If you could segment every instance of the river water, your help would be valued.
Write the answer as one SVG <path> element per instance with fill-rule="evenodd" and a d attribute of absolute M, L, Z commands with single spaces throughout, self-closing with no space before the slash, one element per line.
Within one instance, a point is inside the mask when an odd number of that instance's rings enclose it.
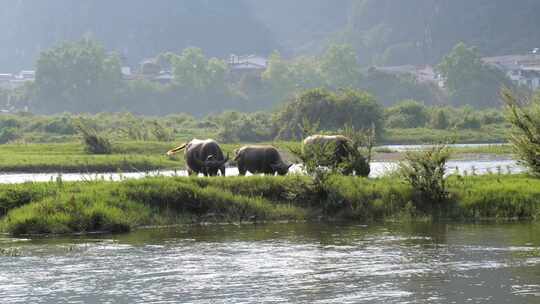
<path fill-rule="evenodd" d="M 28 182 L 48 182 L 53 181 L 61 176 L 63 181 L 77 181 L 100 180 L 119 181 L 125 179 L 137 179 L 152 176 L 187 176 L 187 170 L 163 170 L 161 171 L 139 172 L 132 172 L 120 173 L 116 172 L 100 173 L 0 173 L 0 184 L 12 184 Z M 475 175 L 488 174 L 492 173 L 499 174 L 514 174 L 523 172 L 525 169 L 514 160 L 504 156 L 503 157 L 489 154 L 479 154 L 474 159 L 458 160 L 448 161 L 447 166 L 448 174 Z M 392 161 L 377 161 L 371 163 L 371 170 L 370 177 L 381 177 L 397 169 L 397 163 Z M 380 148 L 387 148 L 393 151 L 402 152 L 426 149 L 432 147 L 431 145 L 387 145 Z M 503 144 L 452 144 L 448 147 L 467 148 L 473 148 L 495 146 Z M 226 168 L 226 176 L 234 176 L 238 175 L 238 169 L 234 167 Z M 292 173 L 303 174 L 302 165 L 293 165 L 290 171 Z"/>
<path fill-rule="evenodd" d="M 60 177 L 64 181 L 81 181 L 96 180 L 119 181 L 125 179 L 135 179 L 153 176 L 187 176 L 187 171 L 183 170 L 171 171 L 173 170 L 167 170 L 163 171 L 140 172 L 118 173 L 73 173 L 10 173 L 0 174 L 0 184 L 12 184 L 28 182 L 48 182 L 53 181 Z M 449 161 L 447 165 L 448 172 L 451 174 L 487 174 L 491 173 L 496 174 L 513 174 L 522 172 L 526 170 L 515 161 L 510 159 L 494 159 L 490 160 L 475 160 Z M 379 177 L 389 173 L 395 170 L 397 166 L 396 162 L 372 162 L 370 177 Z M 232 167 L 226 169 L 226 176 L 232 176 L 238 175 L 238 169 Z M 294 165 L 289 172 L 294 173 L 302 173 L 302 167 L 298 165 Z"/>
<path fill-rule="evenodd" d="M 381 225 L 282 223 L 282 224 L 187 226 L 145 229 L 122 235 L 78 236 L 49 239 L 26 239 L 0 238 L 0 248 L 17 248 L 18 256 L 0 256 L 0 303 L 387 303 L 540 303 L 540 223 L 487 224 L 419 223 Z"/>

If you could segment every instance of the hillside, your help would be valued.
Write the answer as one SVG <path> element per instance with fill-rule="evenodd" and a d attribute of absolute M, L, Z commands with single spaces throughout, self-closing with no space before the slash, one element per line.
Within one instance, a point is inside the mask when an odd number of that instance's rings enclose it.
<path fill-rule="evenodd" d="M 280 48 L 269 29 L 255 18 L 251 9 L 243 0 L 211 1 L 171 0 L 150 1 L 142 0 L 117 0 L 113 1 L 101 0 L 36 0 L 0 0 L 0 46 L 0 68 L 5 71 L 14 71 L 32 66 L 40 50 L 47 49 L 61 41 L 80 39 L 84 34 L 103 42 L 108 49 L 120 51 L 131 64 L 164 51 L 180 51 L 186 47 L 195 46 L 202 48 L 210 56 L 227 56 L 232 53 L 256 53 L 267 54 L 272 50 Z"/>
<path fill-rule="evenodd" d="M 276 49 L 288 56 L 321 53 L 329 42 L 345 42 L 354 45 L 363 64 L 390 65 L 436 63 L 459 41 L 479 48 L 481 54 L 486 56 L 525 52 L 540 45 L 539 18 L 540 2 L 535 0 L 475 0 L 411 0 L 405 1 L 383 0 L 300 0 L 296 1 L 220 0 L 211 1 L 169 0 L 150 1 L 140 0 L 39 0 L 0 0 L 0 67 L 5 71 L 13 71 L 31 66 L 40 51 L 64 40 L 74 40 L 86 35 L 103 42 L 108 49 L 120 51 L 131 65 L 163 51 L 178 51 L 189 46 L 201 47 L 208 55 L 226 58 L 230 53 L 241 54 L 257 53 L 265 56 Z"/>
<path fill-rule="evenodd" d="M 514 53 L 524 53 L 540 45 L 540 19 L 536 17 L 540 12 L 540 2 L 535 0 L 518 0 L 514 1 L 500 0 L 413 0 L 405 1 L 383 0 L 357 0 L 352 4 L 349 22 L 346 28 L 335 39 L 353 44 L 359 53 L 362 62 L 386 65 L 437 63 L 455 45 L 460 42 L 477 47 L 482 55 L 489 56 Z"/>

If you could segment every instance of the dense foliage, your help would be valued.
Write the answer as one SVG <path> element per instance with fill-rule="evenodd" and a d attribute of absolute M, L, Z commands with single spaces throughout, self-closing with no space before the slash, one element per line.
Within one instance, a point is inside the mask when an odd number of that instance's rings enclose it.
<path fill-rule="evenodd" d="M 507 116 L 514 129 L 512 134 L 511 141 L 516 152 L 519 156 L 522 163 L 529 168 L 531 173 L 540 177 L 540 96 L 538 93 L 531 102 L 522 100 L 509 90 L 505 89 L 502 94 L 507 107 Z"/>
<path fill-rule="evenodd" d="M 437 145 L 428 150 L 416 152 L 407 152 L 404 160 L 399 163 L 399 174 L 412 188 L 418 197 L 417 200 L 423 203 L 421 207 L 428 208 L 439 207 L 448 200 L 448 194 L 446 182 L 446 164 L 450 156 L 448 149 L 445 145 Z"/>
<path fill-rule="evenodd" d="M 281 103 L 311 89 L 320 88 L 331 90 L 347 89 L 364 90 L 370 93 L 383 105 L 390 106 L 403 100 L 414 99 L 427 105 L 444 104 L 464 105 L 469 104 L 478 107 L 499 106 L 498 91 L 502 85 L 511 86 L 510 82 L 503 73 L 483 63 L 477 51 L 459 43 L 438 66 L 447 87 L 442 90 L 436 83 L 420 81 L 412 74 L 386 72 L 373 67 L 365 69 L 360 65 L 359 58 L 350 44 L 332 44 L 320 56 L 302 56 L 285 60 L 277 51 L 270 55 L 266 70 L 248 71 L 233 70 L 224 60 L 207 57 L 201 48 L 189 47 L 178 53 L 170 52 L 161 53 L 146 61 L 131 75 L 122 75 L 120 57 L 114 53 L 107 53 L 99 42 L 86 38 L 75 42 L 65 42 L 41 53 L 36 65 L 36 81 L 10 91 L 0 91 L 0 102 L 4 101 L 4 106 L 11 109 L 23 109 L 27 107 L 33 112 L 50 114 L 66 111 L 74 113 L 90 113 L 127 111 L 141 114 L 160 115 L 183 112 L 198 116 L 214 114 L 228 110 L 255 111 L 274 109 Z"/>
<path fill-rule="evenodd" d="M 449 54 L 444 57 L 441 63 L 437 67 L 445 81 L 445 85 L 449 92 L 450 98 L 453 103 L 459 105 L 470 104 L 478 107 L 495 106 L 499 106 L 499 90 L 504 86 L 508 87 L 512 84 L 506 77 L 503 72 L 484 63 L 479 53 L 476 49 L 467 47 L 464 43 L 458 43 Z"/>
<path fill-rule="evenodd" d="M 74 112 L 98 112 L 110 108 L 115 96 L 115 92 L 121 85 L 120 61 L 117 55 L 107 55 L 105 49 L 99 44 L 91 40 L 86 39 L 72 43 L 64 43 L 52 49 L 42 52 L 37 63 L 35 87 L 35 102 L 33 106 L 37 112 L 54 113 L 65 111 Z"/>
<path fill-rule="evenodd" d="M 277 113 L 276 117 L 277 137 L 283 139 L 302 138 L 303 134 L 301 126 L 305 118 L 311 123 L 319 123 L 319 127 L 324 130 L 337 130 L 341 128 L 346 124 L 350 124 L 357 129 L 367 129 L 374 126 L 375 130 L 382 130 L 383 116 L 382 107 L 377 102 L 373 96 L 366 92 L 346 89 L 334 92 L 323 89 L 314 89 L 305 92 L 287 104 Z"/>

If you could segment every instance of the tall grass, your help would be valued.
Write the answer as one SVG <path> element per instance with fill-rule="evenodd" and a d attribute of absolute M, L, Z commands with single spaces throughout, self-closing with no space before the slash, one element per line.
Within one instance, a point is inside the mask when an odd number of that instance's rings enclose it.
<path fill-rule="evenodd" d="M 109 139 L 102 134 L 100 134 L 97 130 L 81 120 L 76 126 L 82 137 L 86 152 L 92 154 L 112 154 L 112 145 Z"/>

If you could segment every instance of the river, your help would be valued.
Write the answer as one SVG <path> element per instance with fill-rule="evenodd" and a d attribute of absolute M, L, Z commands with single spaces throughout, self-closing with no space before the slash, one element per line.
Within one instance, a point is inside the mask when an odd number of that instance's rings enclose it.
<path fill-rule="evenodd" d="M 136 179 L 153 176 L 187 176 L 187 171 L 183 170 L 165 170 L 163 171 L 137 172 L 117 173 L 119 172 L 101 173 L 8 173 L 0 174 L 0 184 L 14 184 L 28 182 L 47 182 L 54 181 L 60 177 L 64 181 L 82 181 L 97 180 L 118 181 L 126 179 Z M 487 174 L 491 173 L 496 174 L 516 174 L 526 170 L 515 161 L 510 159 L 493 159 L 491 160 L 471 160 L 449 161 L 447 165 L 447 170 L 449 174 Z M 396 162 L 372 162 L 370 177 L 380 177 L 395 170 L 397 166 Z M 238 168 L 231 167 L 226 169 L 226 176 L 232 176 L 238 175 Z M 302 173 L 302 167 L 298 165 L 294 165 L 289 172 L 300 174 Z"/>
<path fill-rule="evenodd" d="M 2 303 L 384 303 L 540 303 L 540 223 L 482 224 L 427 223 L 389 224 L 282 224 L 186 226 L 145 229 L 122 235 L 73 236 L 58 238 L 19 239 L 0 237 L 0 248 L 16 247 L 19 256 L 0 256 L 0 294 Z"/>

